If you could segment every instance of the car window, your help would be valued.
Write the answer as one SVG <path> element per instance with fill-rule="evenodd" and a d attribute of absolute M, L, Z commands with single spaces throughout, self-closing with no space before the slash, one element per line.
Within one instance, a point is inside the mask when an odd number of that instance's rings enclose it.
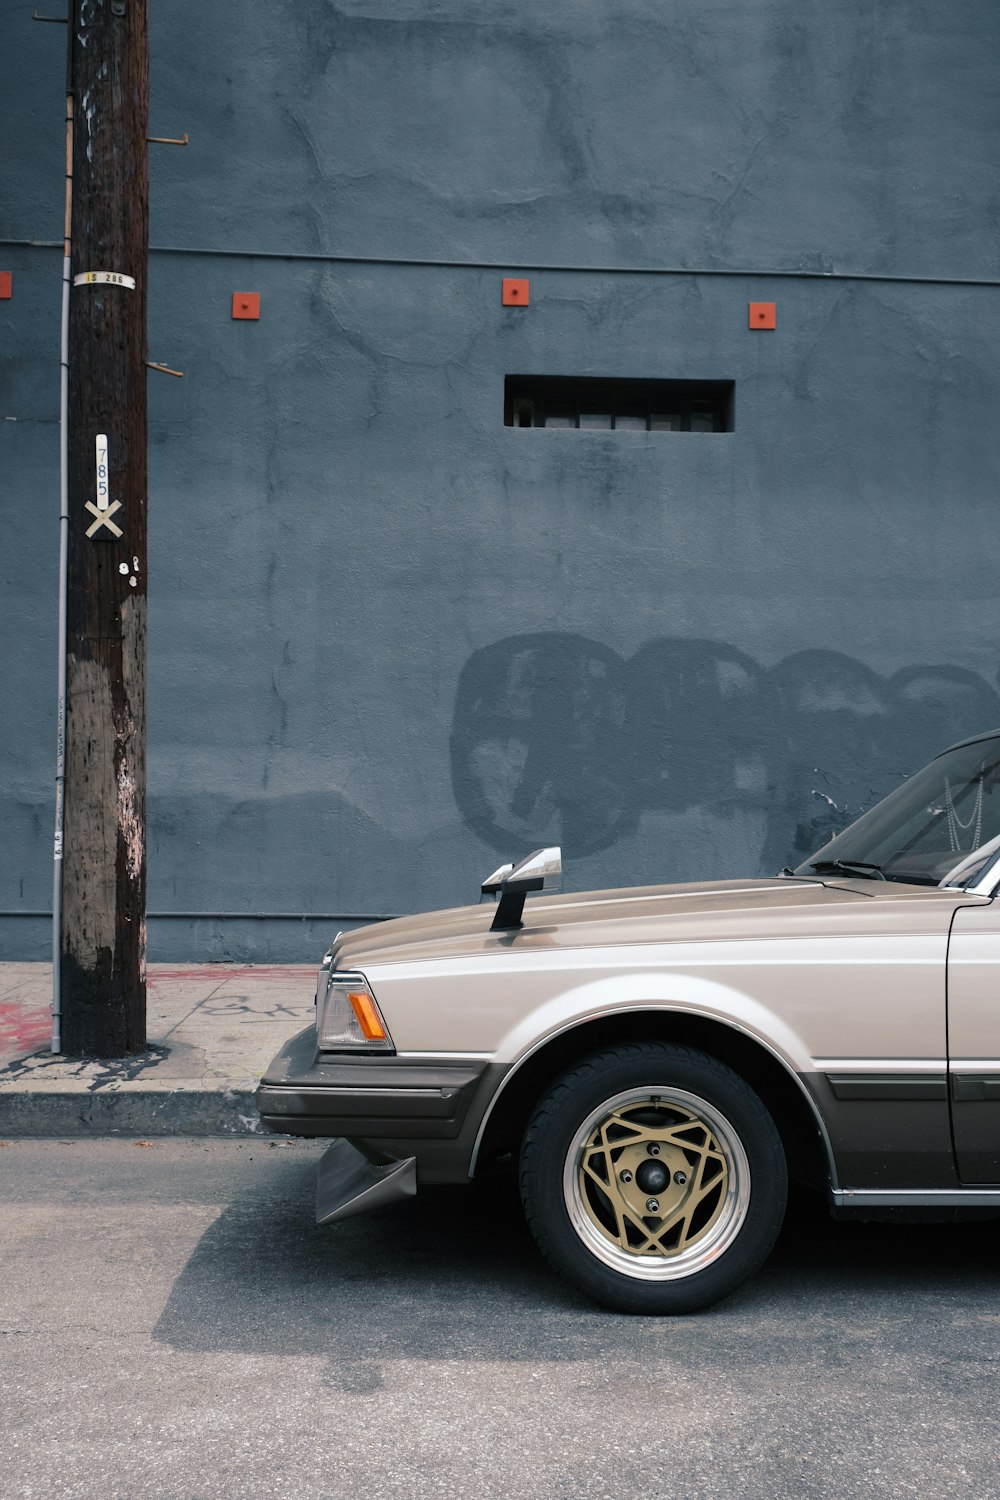
<path fill-rule="evenodd" d="M 1000 739 L 992 738 L 956 748 L 937 758 L 807 860 L 795 873 L 816 873 L 816 867 L 854 866 L 859 875 L 928 885 L 969 884 L 1000 845 Z"/>

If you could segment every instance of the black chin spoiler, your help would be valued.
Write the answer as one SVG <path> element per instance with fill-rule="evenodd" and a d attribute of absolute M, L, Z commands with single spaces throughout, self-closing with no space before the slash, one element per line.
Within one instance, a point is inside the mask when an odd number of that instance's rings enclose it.
<path fill-rule="evenodd" d="M 490 931 L 513 931 L 523 928 L 522 917 L 527 893 L 545 889 L 546 877 L 561 875 L 561 850 L 557 845 L 535 851 L 517 864 L 508 863 L 498 868 L 481 886 L 482 895 L 499 893 L 499 899 Z"/>

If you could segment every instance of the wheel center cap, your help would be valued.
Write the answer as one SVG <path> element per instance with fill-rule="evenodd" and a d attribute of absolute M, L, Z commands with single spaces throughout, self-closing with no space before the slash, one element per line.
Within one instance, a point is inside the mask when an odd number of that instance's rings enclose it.
<path fill-rule="evenodd" d="M 689 1192 L 688 1178 L 690 1167 L 684 1154 L 673 1144 L 659 1143 L 659 1155 L 650 1157 L 647 1142 L 636 1142 L 625 1147 L 615 1161 L 615 1183 L 618 1194 L 631 1213 L 639 1220 L 652 1216 L 664 1222 L 676 1213 Z M 654 1211 L 647 1206 L 651 1199 L 657 1202 L 657 1207 Z"/>
<path fill-rule="evenodd" d="M 660 1194 L 670 1181 L 670 1172 L 664 1161 L 646 1158 L 638 1167 L 635 1173 L 635 1180 L 643 1193 Z"/>

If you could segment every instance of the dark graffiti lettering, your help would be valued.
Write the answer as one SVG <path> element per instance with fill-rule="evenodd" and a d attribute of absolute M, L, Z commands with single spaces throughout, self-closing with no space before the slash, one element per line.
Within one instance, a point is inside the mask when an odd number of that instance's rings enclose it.
<path fill-rule="evenodd" d="M 635 827 L 644 811 L 705 808 L 719 815 L 756 810 L 766 821 L 762 868 L 773 869 L 805 857 L 951 741 L 1000 724 L 1000 696 L 980 675 L 951 665 L 909 667 L 885 679 L 858 660 L 830 650 L 803 650 L 766 669 L 734 646 L 709 640 L 665 638 L 648 641 L 630 660 L 582 635 L 550 633 L 509 637 L 472 654 L 460 675 L 450 742 L 454 795 L 463 819 L 484 841 L 506 854 L 549 839 L 561 842 L 569 858 L 600 852 Z"/>

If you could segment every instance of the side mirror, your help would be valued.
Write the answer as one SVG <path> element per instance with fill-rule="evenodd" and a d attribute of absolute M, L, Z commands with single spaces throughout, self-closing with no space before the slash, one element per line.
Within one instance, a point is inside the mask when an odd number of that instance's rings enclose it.
<path fill-rule="evenodd" d="M 520 929 L 523 925 L 522 916 L 527 892 L 545 889 L 546 878 L 558 876 L 562 871 L 560 846 L 551 846 L 533 852 L 520 862 L 501 866 L 483 882 L 481 890 L 484 895 L 499 892 L 500 898 L 491 928 L 492 931 L 507 931 Z"/>
<path fill-rule="evenodd" d="M 558 845 L 535 851 L 513 867 L 505 882 L 508 887 L 526 881 L 531 883 L 524 886 L 525 890 L 543 889 L 545 877 L 561 875 L 561 849 Z"/>

